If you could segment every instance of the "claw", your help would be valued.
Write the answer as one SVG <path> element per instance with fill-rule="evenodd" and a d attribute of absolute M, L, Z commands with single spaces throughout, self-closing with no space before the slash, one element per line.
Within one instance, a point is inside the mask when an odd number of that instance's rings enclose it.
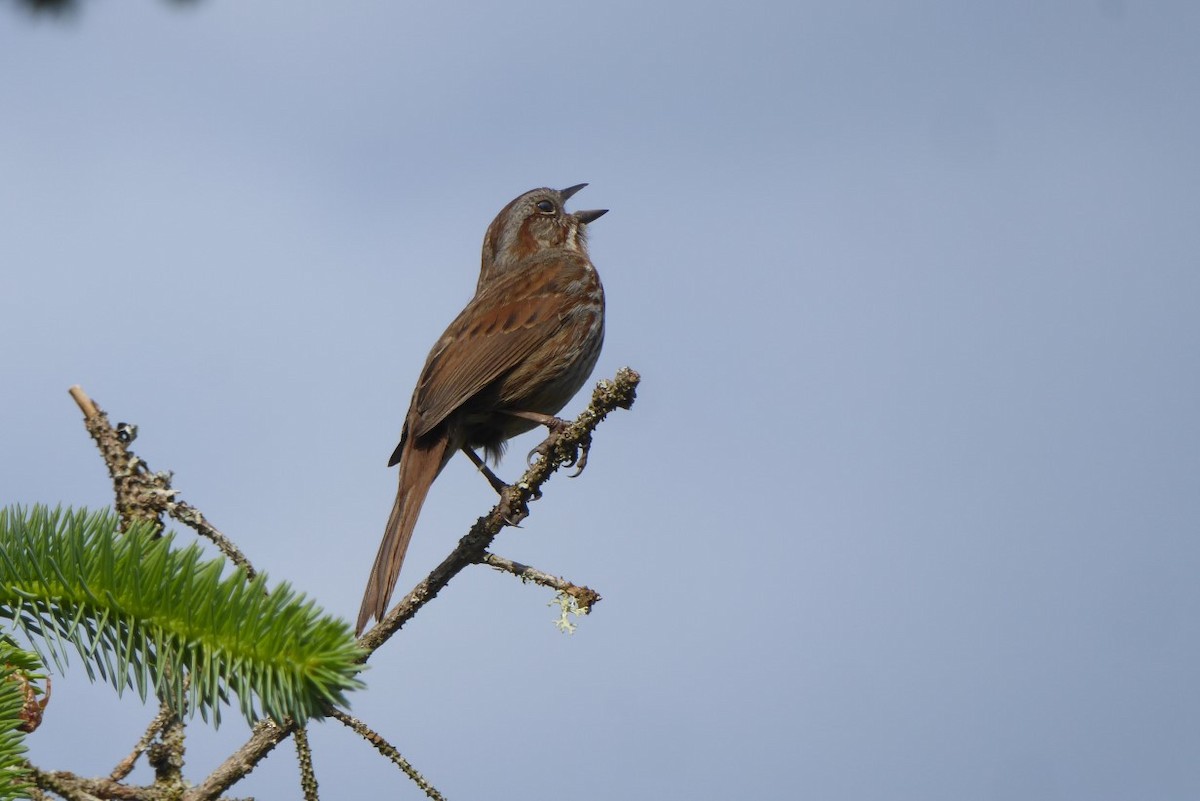
<path fill-rule="evenodd" d="M 576 458 L 574 458 L 566 466 L 575 466 L 575 471 L 568 476 L 572 478 L 578 477 L 583 471 L 587 463 L 591 445 L 591 435 L 589 434 L 580 443 Z"/>
<path fill-rule="evenodd" d="M 520 528 L 520 522 L 526 518 L 529 514 L 528 504 L 523 501 L 518 504 L 513 504 L 511 500 L 512 496 L 507 493 L 511 488 L 506 488 L 506 492 L 502 493 L 502 503 L 506 502 L 515 507 L 512 517 L 505 516 L 504 520 L 505 524 L 515 528 Z"/>
<path fill-rule="evenodd" d="M 525 412 L 509 412 L 515 416 L 533 420 L 549 429 L 550 435 L 537 446 L 529 451 L 526 458 L 527 465 L 533 466 L 535 454 L 540 460 L 546 460 L 550 458 L 552 450 L 551 444 L 554 437 L 571 423 L 560 418 Z M 570 477 L 576 477 L 581 474 L 587 463 L 588 453 L 591 443 L 590 433 L 577 447 L 573 449 L 568 459 L 563 466 L 576 468 Z"/>
<path fill-rule="evenodd" d="M 553 448 L 551 447 L 554 433 L 527 454 L 527 464 L 531 466 L 534 464 L 534 456 L 536 455 L 542 461 L 547 460 L 551 457 Z M 573 454 L 568 461 L 564 463 L 564 466 L 571 467 L 576 465 L 577 455 Z"/>
<path fill-rule="evenodd" d="M 591 443 L 591 436 L 587 435 L 577 447 L 573 448 L 570 457 L 564 463 L 564 467 L 576 467 L 575 471 L 569 477 L 578 477 L 583 471 L 587 464 Z M 534 455 L 543 460 L 550 458 L 552 449 L 551 445 L 554 435 L 562 426 L 558 426 L 549 437 L 529 452 L 527 456 L 527 464 L 532 465 Z"/>

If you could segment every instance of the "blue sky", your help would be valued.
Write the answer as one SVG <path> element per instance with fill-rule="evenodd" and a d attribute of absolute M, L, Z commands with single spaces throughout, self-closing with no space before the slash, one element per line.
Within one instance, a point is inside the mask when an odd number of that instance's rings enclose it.
<path fill-rule="evenodd" d="M 1199 794 L 1200 605 L 1200 199 L 1200 7 L 1190 2 L 594 4 L 199 3 L 183 8 L 147 1 L 87 4 L 70 18 L 38 18 L 0 7 L 0 365 L 2 502 L 110 504 L 107 475 L 65 390 L 78 382 L 115 418 L 140 424 L 137 449 L 275 579 L 290 581 L 337 615 L 352 618 L 396 487 L 387 463 L 427 348 L 473 292 L 483 230 L 506 201 L 532 187 L 590 182 L 573 207 L 612 209 L 590 232 L 610 307 L 597 379 L 628 363 L 644 375 L 638 405 L 603 424 L 583 478 L 554 480 L 522 530 L 504 533 L 495 551 L 597 588 L 606 599 L 571 638 L 554 630 L 548 593 L 480 568 L 463 575 L 374 660 L 354 707 L 450 797 L 938 799 L 1178 799 Z M 57 681 L 45 726 L 29 741 L 39 766 L 107 774 L 153 714 L 76 671 Z M 465 460 L 455 460 L 435 485 L 414 537 L 401 589 L 421 578 L 493 499 Z M 337 723 L 313 727 L 317 775 L 328 797 L 356 797 L 386 786 L 407 799 L 420 792 Z M 197 780 L 246 736 L 233 715 L 217 733 L 193 725 L 187 769 Z M 235 794 L 298 797 L 290 746 L 281 747 Z"/>

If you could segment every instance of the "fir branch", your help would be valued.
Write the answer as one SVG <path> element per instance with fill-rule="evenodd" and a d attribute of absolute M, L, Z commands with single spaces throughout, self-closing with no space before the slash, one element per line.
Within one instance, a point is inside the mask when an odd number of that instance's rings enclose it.
<path fill-rule="evenodd" d="M 37 726 L 30 727 L 28 704 L 32 701 L 37 706 L 36 698 L 31 690 L 30 679 L 40 678 L 41 663 L 32 654 L 17 647 L 5 637 L 0 637 L 0 801 L 28 797 L 30 784 L 27 764 L 24 758 L 25 751 L 24 734 Z"/>
<path fill-rule="evenodd" d="M 39 652 L 64 668 L 69 650 L 79 653 L 89 677 L 101 676 L 120 692 L 134 686 L 144 701 L 150 689 L 175 710 L 195 710 L 219 723 L 221 703 L 236 693 L 241 711 L 251 721 L 263 715 L 304 720 L 346 703 L 345 693 L 362 685 L 356 677 L 362 655 L 344 622 L 320 613 L 315 603 L 282 584 L 268 591 L 263 575 L 248 582 L 240 571 L 226 571 L 225 559 L 206 560 L 197 544 L 176 548 L 171 535 L 155 537 L 153 526 L 137 521 L 120 535 L 118 518 L 112 513 L 34 509 L 0 509 L 0 618 L 12 619 Z"/>

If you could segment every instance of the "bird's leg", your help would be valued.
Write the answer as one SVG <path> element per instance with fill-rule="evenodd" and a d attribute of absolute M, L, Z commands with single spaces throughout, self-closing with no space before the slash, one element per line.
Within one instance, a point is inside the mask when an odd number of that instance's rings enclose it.
<path fill-rule="evenodd" d="M 516 411 L 508 411 L 508 415 L 528 420 L 547 427 L 551 433 L 549 437 L 528 453 L 526 462 L 531 464 L 535 454 L 542 459 L 549 458 L 551 441 L 555 435 L 559 433 L 571 423 L 557 417 L 536 412 Z M 577 469 L 570 476 L 575 477 L 581 474 L 587 462 L 591 439 L 590 435 L 579 444 L 577 451 L 566 464 L 567 468 L 573 466 Z"/>
<path fill-rule="evenodd" d="M 556 433 L 567 426 L 569 422 L 557 417 L 535 412 L 509 410 L 505 412 L 511 416 L 532 421 L 540 425 L 546 426 L 552 433 Z"/>
<path fill-rule="evenodd" d="M 488 481 L 494 490 L 504 499 L 505 493 L 509 488 L 487 465 L 485 461 L 468 446 L 464 445 L 461 450 L 473 463 Z M 528 516 L 528 507 L 523 505 L 523 508 L 519 508 L 514 519 L 505 518 L 506 524 L 520 529 L 519 522 Z M 533 499 L 538 500 L 541 494 L 539 490 Z"/>
<path fill-rule="evenodd" d="M 463 445 L 461 450 L 473 463 L 481 474 L 482 473 L 492 487 L 497 493 L 502 495 L 507 486 L 505 482 L 498 477 L 487 465 L 485 461 L 478 456 L 469 446 Z"/>

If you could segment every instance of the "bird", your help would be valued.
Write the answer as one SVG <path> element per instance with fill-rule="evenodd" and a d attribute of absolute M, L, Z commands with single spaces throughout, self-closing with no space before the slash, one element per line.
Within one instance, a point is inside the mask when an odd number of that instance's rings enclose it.
<path fill-rule="evenodd" d="M 372 618 L 384 619 L 417 520 L 430 486 L 456 452 L 464 452 L 499 492 L 504 484 L 487 470 L 485 459 L 497 463 L 508 439 L 544 424 L 554 430 L 564 423 L 555 416 L 587 381 L 599 357 L 604 337 L 605 300 L 603 286 L 587 250 L 587 226 L 609 210 L 566 211 L 565 202 L 588 184 L 579 184 L 560 190 L 539 187 L 516 197 L 499 212 L 485 233 L 476 293 L 433 346 L 420 373 L 389 467 L 399 464 L 399 487 L 367 583 L 357 621 L 356 636 L 361 634 Z"/>

